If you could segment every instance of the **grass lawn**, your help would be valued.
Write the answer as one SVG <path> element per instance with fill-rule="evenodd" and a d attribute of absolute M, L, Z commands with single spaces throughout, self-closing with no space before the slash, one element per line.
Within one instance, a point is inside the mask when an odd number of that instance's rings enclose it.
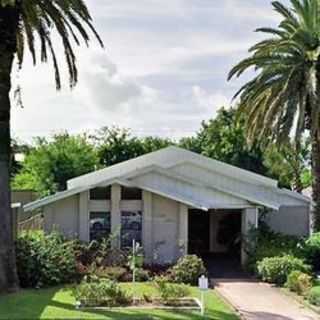
<path fill-rule="evenodd" d="M 25 290 L 18 293 L 4 296 L 0 296 L 0 319 L 82 319 L 105 319 L 124 320 L 122 319 L 135 320 L 192 320 L 203 319 L 197 311 L 182 311 L 144 310 L 127 310 L 123 308 L 101 311 L 102 310 L 83 311 L 75 310 L 74 306 L 75 301 L 69 288 L 49 288 L 51 289 L 31 290 Z M 206 295 L 207 308 L 206 313 L 206 319 L 223 320 L 239 320 L 239 317 L 234 313 L 232 309 L 228 306 L 217 296 L 212 289 Z M 149 284 L 138 284 L 133 288 L 137 296 L 142 293 L 153 294 L 154 288 Z M 193 288 L 191 289 L 193 297 L 199 297 L 199 289 Z M 133 290 L 132 284 L 121 284 L 129 290 Z"/>

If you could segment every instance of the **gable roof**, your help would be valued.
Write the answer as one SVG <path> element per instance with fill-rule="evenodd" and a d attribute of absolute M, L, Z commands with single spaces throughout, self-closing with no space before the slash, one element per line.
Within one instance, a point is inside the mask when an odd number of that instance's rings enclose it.
<path fill-rule="evenodd" d="M 67 184 L 67 190 L 26 205 L 23 209 L 30 211 L 68 197 L 99 186 L 117 183 L 121 185 L 137 187 L 144 189 L 200 209 L 207 210 L 213 205 L 211 199 L 207 200 L 198 194 L 210 189 L 211 191 L 229 198 L 240 199 L 249 205 L 254 204 L 268 207 L 277 210 L 282 205 L 308 205 L 310 201 L 308 198 L 288 190 L 277 188 L 277 181 L 230 165 L 177 147 L 169 147 L 106 168 L 69 180 Z M 196 197 L 187 190 L 175 188 L 174 183 L 182 183 L 200 188 Z M 153 183 L 162 176 L 167 178 L 162 185 Z M 158 178 L 148 179 L 147 173 L 155 173 Z"/>
<path fill-rule="evenodd" d="M 277 187 L 277 181 L 249 171 L 224 163 L 178 147 L 172 146 L 165 148 L 112 166 L 69 180 L 67 184 L 68 188 L 72 188 L 87 185 L 94 184 L 100 181 L 121 176 L 136 170 L 152 165 L 158 166 L 164 168 L 169 168 L 188 161 L 218 172 L 223 172 L 227 176 L 232 177 L 236 176 L 244 182 L 250 182 L 259 185 L 264 185 L 273 187 Z"/>

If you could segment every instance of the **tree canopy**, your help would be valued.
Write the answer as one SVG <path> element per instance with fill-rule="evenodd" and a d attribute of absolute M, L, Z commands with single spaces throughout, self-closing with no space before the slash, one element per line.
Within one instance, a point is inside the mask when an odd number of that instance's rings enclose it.
<path fill-rule="evenodd" d="M 95 169 L 106 167 L 173 145 L 177 145 L 189 150 L 230 164 L 248 170 L 280 180 L 280 186 L 295 189 L 299 191 L 310 184 L 310 172 L 309 168 L 310 160 L 310 144 L 306 142 L 298 157 L 292 148 L 285 148 L 279 149 L 275 146 L 263 149 L 258 146 L 252 147 L 246 142 L 246 133 L 245 120 L 238 117 L 236 108 L 221 108 L 218 112 L 216 118 L 203 122 L 199 131 L 193 136 L 183 138 L 177 141 L 159 137 L 135 137 L 128 129 L 115 127 L 105 127 L 99 130 L 94 134 L 89 136 L 73 136 L 66 133 L 54 136 L 50 139 L 37 138 L 35 144 L 26 154 L 25 160 L 22 164 L 18 164 L 17 168 L 21 167 L 13 179 L 13 187 L 19 189 L 31 189 L 37 191 L 43 196 L 65 188 L 67 180 Z"/>
<path fill-rule="evenodd" d="M 92 171 L 96 169 L 98 164 L 98 159 L 94 148 L 86 136 L 73 136 L 66 133 L 55 135 L 50 141 L 44 138 L 37 138 L 34 146 L 26 155 L 20 171 L 13 179 L 12 187 L 15 189 L 24 189 L 37 191 L 42 196 L 51 194 L 57 191 L 61 191 L 65 189 L 67 180 Z"/>
<path fill-rule="evenodd" d="M 197 146 L 200 146 L 200 153 L 206 156 L 228 163 L 232 165 L 258 173 L 266 175 L 267 173 L 267 169 L 263 163 L 263 154 L 260 148 L 256 146 L 251 146 L 247 143 L 245 131 L 244 117 L 237 119 L 237 108 L 221 108 L 217 113 L 217 117 L 201 124 L 202 126 L 196 137 L 198 141 Z"/>
<path fill-rule="evenodd" d="M 132 136 L 129 129 L 123 129 L 116 127 L 104 127 L 97 132 L 93 139 L 95 141 L 100 164 L 105 167 L 137 157 L 147 153 L 155 151 L 173 144 L 173 142 L 168 139 L 157 137 L 148 137 L 140 138 Z"/>

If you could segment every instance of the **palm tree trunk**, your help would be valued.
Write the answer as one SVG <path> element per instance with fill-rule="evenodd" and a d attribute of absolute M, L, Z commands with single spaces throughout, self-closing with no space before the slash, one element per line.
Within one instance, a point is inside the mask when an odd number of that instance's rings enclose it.
<path fill-rule="evenodd" d="M 0 7 L 0 292 L 16 290 L 18 287 L 18 280 L 16 268 L 15 248 L 13 236 L 10 191 L 10 129 L 10 101 L 9 94 L 11 87 L 11 73 L 14 56 L 16 49 L 16 33 L 18 17 L 17 9 L 10 6 Z"/>
<path fill-rule="evenodd" d="M 312 174 L 313 178 L 312 189 L 313 190 L 312 195 L 313 204 L 312 207 L 312 215 L 313 231 L 320 231 L 320 140 L 319 133 L 314 133 L 312 139 Z"/>

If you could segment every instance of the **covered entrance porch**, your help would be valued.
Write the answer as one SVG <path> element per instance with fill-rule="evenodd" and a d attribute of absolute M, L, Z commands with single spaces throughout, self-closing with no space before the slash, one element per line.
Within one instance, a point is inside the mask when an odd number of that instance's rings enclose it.
<path fill-rule="evenodd" d="M 211 278 L 238 278 L 244 275 L 242 267 L 246 264 L 247 258 L 244 241 L 249 231 L 252 227 L 256 228 L 258 224 L 258 212 L 257 208 L 247 208 L 245 209 L 211 209 L 207 211 L 192 209 L 188 209 L 188 253 L 200 256 L 205 262 Z"/>

